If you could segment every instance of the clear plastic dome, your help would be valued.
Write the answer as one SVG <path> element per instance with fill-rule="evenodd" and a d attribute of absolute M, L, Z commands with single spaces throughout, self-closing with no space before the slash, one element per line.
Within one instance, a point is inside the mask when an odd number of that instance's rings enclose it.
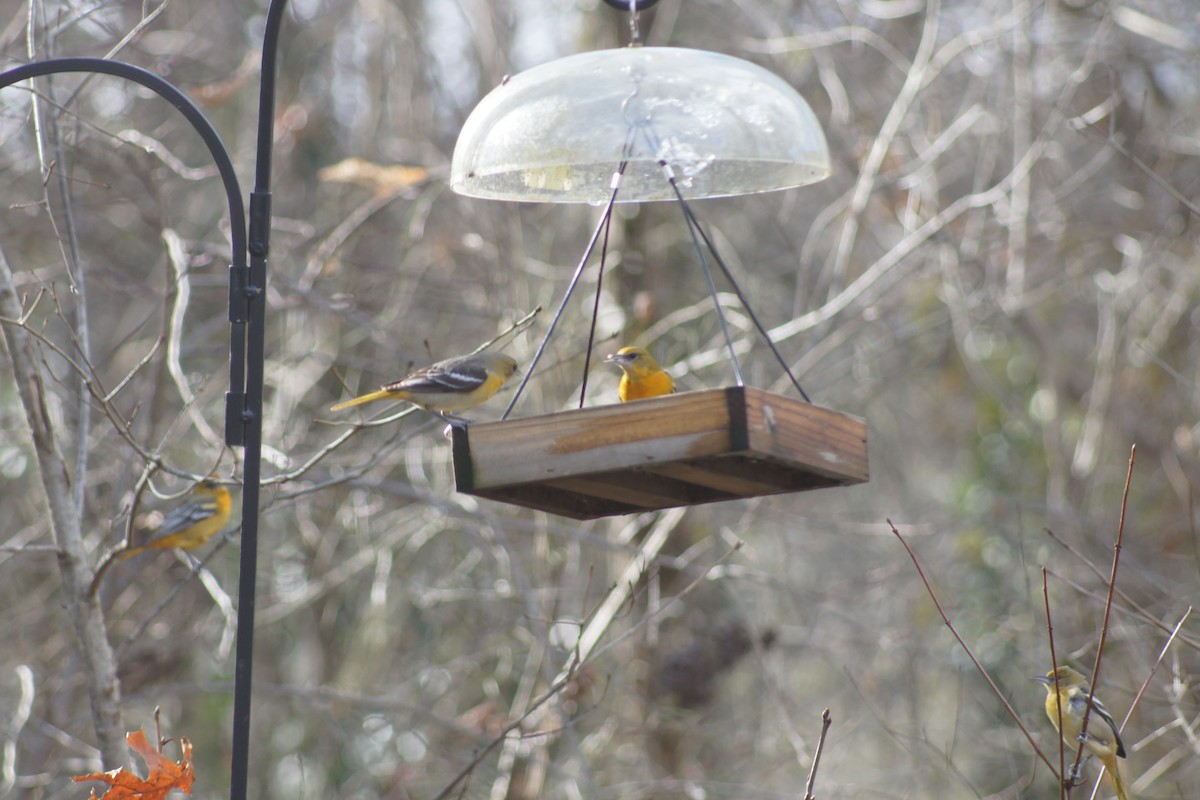
<path fill-rule="evenodd" d="M 496 200 L 605 203 L 612 193 L 612 177 L 621 161 L 628 160 L 617 201 L 647 201 L 675 199 L 660 162 L 667 161 L 683 196 L 690 198 L 729 196 L 797 187 L 824 179 L 830 172 L 828 150 L 820 124 L 804 99 L 781 78 L 750 62 L 717 53 L 687 49 L 634 47 L 585 53 L 560 59 L 517 74 L 488 94 L 471 113 L 459 136 L 451 166 L 451 187 L 460 194 Z"/>

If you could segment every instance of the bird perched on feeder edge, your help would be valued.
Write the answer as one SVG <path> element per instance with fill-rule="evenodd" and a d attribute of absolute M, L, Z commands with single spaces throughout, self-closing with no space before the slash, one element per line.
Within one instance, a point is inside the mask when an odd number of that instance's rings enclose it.
<path fill-rule="evenodd" d="M 406 401 L 440 416 L 449 415 L 478 406 L 492 397 L 517 370 L 517 362 L 508 355 L 487 351 L 443 360 L 413 371 L 396 381 L 383 385 L 380 389 L 334 405 L 331 410 L 336 411 L 378 400 L 389 399 Z"/>
<path fill-rule="evenodd" d="M 189 550 L 199 547 L 214 535 L 224 529 L 230 518 L 232 503 L 230 492 L 225 486 L 216 483 L 211 476 L 194 486 L 185 502 L 170 511 L 158 526 L 150 541 L 121 552 L 117 558 L 123 560 L 149 549 L 164 549 L 177 548 Z"/>
<path fill-rule="evenodd" d="M 656 397 L 672 393 L 676 390 L 672 379 L 660 366 L 653 356 L 645 349 L 638 347 L 624 347 L 616 353 L 607 356 L 604 361 L 618 365 L 624 371 L 617 390 L 621 402 Z"/>
<path fill-rule="evenodd" d="M 1061 707 L 1061 735 L 1064 742 L 1073 749 L 1080 747 L 1079 737 L 1089 693 L 1089 688 L 1086 677 L 1069 666 L 1062 666 L 1043 675 L 1033 677 L 1046 686 L 1045 711 L 1055 729 L 1059 729 L 1059 716 Z M 1117 726 L 1111 714 L 1097 697 L 1092 697 L 1092 713 L 1088 717 L 1088 730 L 1083 745 L 1090 754 L 1099 757 L 1112 781 L 1119 800 L 1128 800 L 1126 788 L 1117 766 L 1117 757 L 1124 758 L 1126 754 Z"/>

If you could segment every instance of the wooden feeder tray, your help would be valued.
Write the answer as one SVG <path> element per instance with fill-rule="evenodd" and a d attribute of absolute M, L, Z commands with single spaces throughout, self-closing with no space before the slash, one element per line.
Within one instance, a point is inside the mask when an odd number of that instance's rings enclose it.
<path fill-rule="evenodd" d="M 504 421 L 454 426 L 453 455 L 457 488 L 460 492 L 580 519 L 584 519 L 861 483 L 868 480 L 867 427 L 863 419 L 751 387 L 728 387 Z"/>

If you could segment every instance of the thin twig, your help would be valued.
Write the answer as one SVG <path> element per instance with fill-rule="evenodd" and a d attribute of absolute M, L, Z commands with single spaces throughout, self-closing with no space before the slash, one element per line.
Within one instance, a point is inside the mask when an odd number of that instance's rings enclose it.
<path fill-rule="evenodd" d="M 832 722 L 830 708 L 825 708 L 822 714 L 822 727 L 821 731 L 806 784 L 806 788 L 804 800 L 815 800 L 815 796 L 813 790 L 821 756 L 828 732 Z"/>
<path fill-rule="evenodd" d="M 406 403 L 404 408 L 400 411 L 382 418 L 351 422 L 349 428 L 294 469 L 260 480 L 260 486 L 274 485 L 297 480 L 342 446 L 347 441 L 363 430 L 383 426 L 416 413 L 421 409 Z M 543 308 L 539 305 L 495 337 L 476 348 L 473 352 L 478 353 L 495 345 L 506 337 L 513 336 L 530 325 Z M 348 479 L 362 475 L 378 462 L 377 457 L 343 476 Z M 376 455 L 380 456 L 381 448 L 376 448 Z"/>
<path fill-rule="evenodd" d="M 85 366 L 77 362 L 66 350 L 44 334 L 33 328 L 20 322 L 20 317 L 0 315 L 0 324 L 9 324 L 18 327 L 60 357 L 69 368 L 82 377 L 90 394 L 113 423 L 113 428 L 126 443 L 133 449 L 142 460 L 152 463 L 162 470 L 179 477 L 199 481 L 203 476 L 198 477 L 189 472 L 168 464 L 161 455 L 154 453 L 134 437 L 130 429 L 130 425 L 113 405 L 109 395 L 104 389 L 95 370 L 90 363 Z"/>
<path fill-rule="evenodd" d="M 165 340 L 165 336 L 161 334 L 155 339 L 153 344 L 147 352 L 138 363 L 131 368 L 127 373 L 104 397 L 105 402 L 110 402 L 121 392 L 142 368 L 149 364 Z"/>
<path fill-rule="evenodd" d="M 510 733 L 517 729 L 535 712 L 543 705 L 558 694 L 574 677 L 574 669 L 552 684 L 542 695 L 535 699 L 524 713 L 504 727 L 488 744 L 481 748 L 473 757 L 432 800 L 445 800 L 458 785 L 467 778 L 482 761 L 498 746 L 505 741 Z"/>
<path fill-rule="evenodd" d="M 519 333 L 530 326 L 535 319 L 543 310 L 543 306 L 539 304 L 524 316 L 510 324 L 508 328 L 490 340 L 481 345 L 473 352 L 478 353 L 493 347 L 506 338 L 514 338 Z"/>
<path fill-rule="evenodd" d="M 115 648 L 118 653 L 122 653 L 137 640 L 144 631 L 184 588 L 193 578 L 197 578 L 205 567 L 224 547 L 231 539 L 234 534 L 240 530 L 240 526 L 222 537 L 203 559 L 193 563 L 189 574 L 177 581 L 158 603 L 134 628 Z"/>
<path fill-rule="evenodd" d="M 1071 772 L 1072 775 L 1077 775 L 1084 751 L 1082 744 L 1086 741 L 1087 727 L 1093 706 L 1095 692 L 1109 626 L 1114 590 L 1122 545 L 1127 508 L 1127 504 L 1136 453 L 1136 443 L 1131 448 L 1121 507 L 1116 541 L 1114 545 L 1114 553 L 1105 606 L 1101 632 L 1089 687 L 1089 692 L 1081 723 L 1079 736 L 1080 742 Z"/>
<path fill-rule="evenodd" d="M 155 724 L 157 750 L 161 753 L 165 745 L 169 740 L 162 737 L 161 714 L 161 710 L 160 706 L 156 705 L 153 711 L 153 717 Z"/>
<path fill-rule="evenodd" d="M 605 598 L 599 605 L 595 615 L 582 629 L 577 642 L 575 659 L 581 662 L 591 658 L 594 650 L 641 579 L 654 563 L 669 534 L 676 529 L 683 517 L 684 509 L 669 509 L 659 515 L 637 552 L 630 560 L 621 574 L 614 582 Z M 562 667 L 557 680 L 561 679 L 577 668 L 573 660 Z"/>
<path fill-rule="evenodd" d="M 191 291 L 190 273 L 184 240 L 172 228 L 164 228 L 161 232 L 161 237 L 166 246 L 167 258 L 172 270 L 173 297 L 170 307 L 166 354 L 167 369 L 177 389 L 183 410 L 196 430 L 210 445 L 221 446 L 224 440 L 209 424 L 196 405 L 196 397 L 189 384 L 182 365 L 182 347 L 184 323 L 190 303 Z"/>
<path fill-rule="evenodd" d="M 1044 566 L 1041 571 L 1042 575 L 1043 592 L 1047 630 L 1052 667 L 1052 672 L 1056 697 L 1061 699 L 1056 703 L 1057 721 L 1056 730 L 1060 732 L 1058 745 L 1059 763 L 1059 771 L 1056 777 L 1059 783 L 1060 799 L 1066 798 L 1066 783 L 1063 779 L 1065 764 L 1064 740 L 1061 734 L 1062 729 L 1062 711 L 1061 696 L 1059 689 L 1058 665 L 1053 630 L 1051 611 L 1048 592 L 1047 571 Z"/>
<path fill-rule="evenodd" d="M 133 530 L 136 516 L 142 496 L 152 476 L 160 468 L 155 463 L 147 461 L 143 466 L 143 471 L 135 486 L 132 500 L 126 523 L 124 536 L 122 542 L 104 556 L 97 566 L 88 590 L 89 597 L 95 597 L 103 578 L 107 571 L 122 553 L 130 549 L 133 543 Z"/>
<path fill-rule="evenodd" d="M 977 669 L 989 685 L 994 693 L 1041 759 L 1053 770 L 1053 765 L 1024 725 L 1015 710 L 959 633 L 945 612 L 930 584 L 914 552 L 901 535 L 891 520 L 887 518 L 887 523 L 912 560 L 927 591 L 944 622 Z"/>
<path fill-rule="evenodd" d="M 1164 633 L 1170 634 L 1171 627 L 1143 608 L 1130 596 L 1117 588 L 1116 595 L 1129 603 L 1129 607 L 1113 602 L 1112 608 L 1140 620 Z M 1046 567 L 1047 571 L 1059 582 L 1073 589 L 1082 596 L 1099 600 L 1099 595 L 1061 573 Z M 1188 645 L 1191 649 L 1200 650 L 1200 640 L 1180 631 L 1180 643 Z M 1044 528 L 1045 532 L 1053 540 L 1077 555 L 1075 551 L 1048 528 Z"/>
<path fill-rule="evenodd" d="M 1160 651 L 1148 675 L 1136 694 L 1134 699 L 1120 725 L 1118 732 L 1123 730 L 1134 710 L 1139 703 L 1176 636 L 1193 611 L 1193 607 L 1189 606 L 1187 610 L 1175 626 L 1163 647 Z"/>

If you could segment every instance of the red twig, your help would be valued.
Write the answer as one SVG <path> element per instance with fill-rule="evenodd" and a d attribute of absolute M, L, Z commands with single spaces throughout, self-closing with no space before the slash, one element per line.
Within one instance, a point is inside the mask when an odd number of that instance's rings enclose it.
<path fill-rule="evenodd" d="M 1072 768 L 1072 775 L 1077 774 L 1083 755 L 1086 733 L 1095 693 L 1106 639 L 1108 631 L 1114 591 L 1122 546 L 1128 499 L 1136 451 L 1136 444 L 1132 446 L 1127 469 L 1127 474 L 1121 506 L 1117 536 L 1114 546 L 1114 555 L 1109 580 L 1101 632 L 1089 687 L 1089 693 L 1080 728 L 1080 742 Z"/>
<path fill-rule="evenodd" d="M 1058 668 L 1048 590 L 1047 577 L 1047 570 L 1043 566 L 1042 573 L 1043 593 L 1048 636 L 1054 681 L 1054 689 L 1056 696 L 1060 698 L 1058 682 Z M 1058 776 L 1060 791 L 1060 800 L 1065 800 L 1066 792 L 1066 782 L 1063 778 L 1065 767 L 1064 740 L 1060 733 L 1058 746 L 1059 760 L 1059 771 Z M 1056 703 L 1057 715 L 1057 730 L 1062 732 L 1062 709 L 1061 701 Z"/>
<path fill-rule="evenodd" d="M 915 554 L 889 518 L 887 521 L 893 533 L 903 546 L 912 560 L 927 591 L 944 622 L 985 680 L 1041 759 L 1053 772 L 1054 766 L 1038 745 L 992 678 L 960 635 L 943 609 L 924 572 Z"/>

